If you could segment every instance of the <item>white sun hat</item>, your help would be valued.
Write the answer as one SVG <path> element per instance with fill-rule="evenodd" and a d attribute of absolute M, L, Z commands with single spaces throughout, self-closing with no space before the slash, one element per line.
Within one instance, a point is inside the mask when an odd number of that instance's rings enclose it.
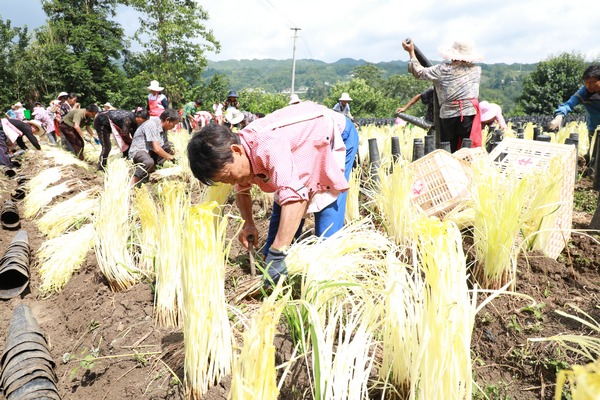
<path fill-rule="evenodd" d="M 471 62 L 471 63 L 478 62 L 483 60 L 483 56 L 475 50 L 474 42 L 470 39 L 455 40 L 452 44 L 442 46 L 438 49 L 444 59 L 449 60 L 453 60 Z"/>
<path fill-rule="evenodd" d="M 301 101 L 298 96 L 297 94 L 292 94 L 290 97 L 289 103 L 288 104 L 290 105 L 300 103 Z"/>
<path fill-rule="evenodd" d="M 229 108 L 225 114 L 225 118 L 230 124 L 235 125 L 243 121 L 245 117 L 243 113 L 240 111 L 234 108 Z"/>
<path fill-rule="evenodd" d="M 147 87 L 148 90 L 153 91 L 161 91 L 165 88 L 160 86 L 159 87 L 159 83 L 157 80 L 153 80 L 150 82 L 150 86 Z"/>
<path fill-rule="evenodd" d="M 339 101 L 352 101 L 352 98 L 350 98 L 349 94 L 345 92 L 344 91 L 339 99 Z"/>

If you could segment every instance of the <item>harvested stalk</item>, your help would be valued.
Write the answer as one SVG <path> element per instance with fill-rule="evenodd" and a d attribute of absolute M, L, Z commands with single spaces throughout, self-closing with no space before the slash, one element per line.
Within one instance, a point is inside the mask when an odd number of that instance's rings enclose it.
<path fill-rule="evenodd" d="M 37 253 L 40 277 L 42 281 L 40 285 L 40 291 L 43 296 L 60 291 L 72 276 L 73 272 L 79 269 L 84 261 L 88 251 L 92 249 L 95 236 L 95 231 L 92 224 L 86 224 L 77 230 L 46 241 L 41 245 Z"/>
<path fill-rule="evenodd" d="M 184 182 L 170 181 L 164 181 L 158 187 L 158 197 L 160 206 L 156 208 L 161 231 L 157 238 L 158 251 L 155 260 L 156 287 L 155 296 L 155 320 L 158 326 L 167 327 L 179 327 L 182 315 L 182 290 L 181 271 L 184 260 L 184 238 L 189 234 L 185 229 L 184 222 L 189 211 L 190 202 Z"/>
<path fill-rule="evenodd" d="M 133 199 L 134 207 L 140 222 L 140 226 L 138 242 L 140 248 L 140 252 L 138 264 L 140 268 L 150 274 L 154 274 L 154 269 L 155 259 L 158 247 L 158 242 L 161 229 L 157 206 L 153 196 L 145 185 L 135 190 L 135 194 Z"/>
<path fill-rule="evenodd" d="M 226 260 L 231 242 L 227 243 L 227 234 L 228 216 L 220 217 L 214 212 L 218 204 L 212 202 L 192 207 L 183 223 L 186 233 L 182 240 L 183 244 L 181 250 L 183 266 L 178 277 L 182 283 L 183 325 L 184 334 L 186 395 L 187 399 L 200 399 L 211 385 L 218 383 L 222 378 L 230 373 L 232 358 L 232 340 L 224 285 Z"/>
<path fill-rule="evenodd" d="M 275 367 L 275 354 L 274 337 L 282 312 L 289 300 L 291 294 L 289 290 L 286 294 L 282 295 L 283 290 L 280 283 L 273 292 L 263 303 L 257 313 L 253 315 L 249 330 L 245 331 L 243 335 L 243 346 L 240 352 L 233 357 L 232 380 L 230 395 L 230 400 L 246 400 L 250 399 L 261 400 L 276 400 L 279 394 L 276 382 L 277 374 Z"/>
<path fill-rule="evenodd" d="M 37 225 L 41 232 L 49 238 L 53 238 L 63 234 L 72 228 L 90 220 L 95 212 L 98 205 L 98 199 L 95 195 L 96 191 L 92 189 L 81 192 L 70 198 L 51 207 L 42 217 L 37 220 Z"/>
<path fill-rule="evenodd" d="M 132 228 L 132 223 L 130 213 L 130 192 L 129 188 L 130 176 L 130 163 L 124 159 L 117 159 L 108 164 L 104 180 L 104 191 L 101 196 L 95 226 L 97 236 L 95 246 L 96 256 L 100 269 L 107 279 L 112 290 L 116 291 L 125 290 L 137 282 L 140 277 L 140 270 L 136 267 L 132 256 L 128 248 L 128 244 Z"/>
<path fill-rule="evenodd" d="M 49 187 L 42 191 L 33 190 L 26 197 L 24 203 L 24 216 L 27 218 L 32 218 L 46 206 L 51 203 L 54 198 L 70 191 L 76 186 L 77 182 L 74 178 L 73 180 L 66 181 L 54 186 Z"/>

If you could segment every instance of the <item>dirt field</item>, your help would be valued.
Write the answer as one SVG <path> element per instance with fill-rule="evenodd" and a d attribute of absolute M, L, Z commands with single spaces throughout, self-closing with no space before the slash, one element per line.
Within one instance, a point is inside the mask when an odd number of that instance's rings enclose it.
<path fill-rule="evenodd" d="M 60 393 L 65 400 L 98 399 L 183 399 L 183 348 L 181 331 L 158 329 L 153 322 L 153 291 L 150 283 L 141 283 L 124 292 L 112 293 L 99 270 L 94 253 L 90 251 L 83 266 L 69 281 L 62 292 L 43 299 L 38 294 L 40 279 L 36 268 L 32 267 L 29 289 L 21 296 L 0 303 L 0 346 L 4 343 L 13 308 L 20 303 L 30 306 L 48 339 L 55 362 Z M 581 325 L 556 314 L 555 310 L 573 311 L 566 304 L 575 304 L 599 321 L 600 270 L 600 248 L 597 232 L 594 238 L 581 234 L 573 234 L 572 239 L 557 261 L 532 253 L 520 257 L 517 292 L 530 296 L 534 301 L 514 296 L 503 296 L 495 300 L 477 316 L 472 345 L 475 379 L 480 388 L 492 399 L 553 399 L 557 370 L 585 361 L 561 350 L 552 342 L 532 342 L 527 339 L 569 332 L 589 334 Z M 599 196 L 591 190 L 591 180 L 583 178 L 577 183 L 576 204 L 573 224 L 575 229 L 584 229 L 592 219 L 587 206 Z M 233 250 L 227 274 L 228 290 L 233 290 L 233 282 L 243 280 L 248 274 L 246 252 L 236 245 Z M 302 394 L 306 391 L 306 371 L 300 365 L 286 381 L 280 399 L 311 398 Z M 27 230 L 33 255 L 44 240 L 32 220 L 22 219 L 22 229 Z M 277 336 L 278 362 L 282 362 L 291 351 L 290 339 L 283 333 Z M 205 399 L 227 399 L 229 381 L 225 379 L 206 394 Z M 101 172 L 79 172 L 84 187 L 102 184 Z M 1 201 L 7 200 L 17 184 L 13 179 L 0 185 Z M 0 231 L 0 249 L 2 255 L 16 232 L 4 230 Z M 241 306 L 249 312 L 257 308 L 258 301 L 250 299 Z M 35 169 L 33 157 L 23 163 L 22 172 Z M 266 219 L 261 218 L 261 224 L 265 227 Z M 474 398 L 484 398 L 480 393 Z M 245 268 L 231 267 L 238 264 Z"/>

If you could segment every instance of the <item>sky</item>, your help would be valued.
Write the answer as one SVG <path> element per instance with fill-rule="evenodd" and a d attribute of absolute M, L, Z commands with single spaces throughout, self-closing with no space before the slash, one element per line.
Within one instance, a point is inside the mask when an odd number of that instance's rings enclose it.
<path fill-rule="evenodd" d="M 198 0 L 209 16 L 206 27 L 212 30 L 221 47 L 221 53 L 207 53 L 207 59 L 214 61 L 237 59 L 293 59 L 295 42 L 295 59 L 315 59 L 330 63 L 343 58 L 361 59 L 374 63 L 408 59 L 407 53 L 402 49 L 401 41 L 409 36 L 420 50 L 431 60 L 440 60 L 439 47 L 459 39 L 470 38 L 484 58 L 483 63 L 535 63 L 565 52 L 577 52 L 585 56 L 588 61 L 600 60 L 600 25 L 597 20 L 597 0 L 373 0 L 367 1 L 345 0 Z M 37 27 L 45 23 L 46 17 L 41 8 L 41 0 L 0 0 L 0 15 L 3 20 L 10 19 L 15 26 Z M 116 19 L 130 36 L 138 26 L 136 13 L 127 7 L 120 5 Z M 292 28 L 300 28 L 296 41 Z"/>

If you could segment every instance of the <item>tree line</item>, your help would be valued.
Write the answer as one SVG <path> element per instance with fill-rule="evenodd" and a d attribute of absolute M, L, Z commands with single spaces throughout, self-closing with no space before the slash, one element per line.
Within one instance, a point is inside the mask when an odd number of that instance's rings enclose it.
<path fill-rule="evenodd" d="M 129 109 L 145 105 L 148 83 L 155 78 L 159 81 L 173 107 L 180 107 L 187 101 L 202 99 L 207 109 L 215 100 L 223 100 L 230 89 L 238 90 L 242 108 L 253 113 L 268 113 L 287 105 L 288 95 L 280 92 L 291 85 L 291 61 L 261 60 L 248 60 L 208 63 L 207 53 L 218 53 L 221 48 L 219 41 L 204 24 L 210 18 L 196 0 L 165 0 L 150 2 L 143 0 L 42 0 L 41 4 L 47 16 L 46 24 L 32 32 L 26 27 L 13 26 L 11 21 L 0 18 L 0 106 L 5 110 L 19 100 L 30 107 L 36 100 L 47 104 L 63 91 L 76 93 L 82 105 L 109 102 L 120 108 Z M 316 101 L 332 108 L 343 91 L 353 97 L 352 112 L 355 117 L 391 117 L 396 109 L 430 84 L 407 75 L 405 62 L 369 63 L 344 58 L 333 65 L 314 60 L 298 60 L 296 68 L 296 89 L 303 86 L 309 89 L 300 98 Z M 502 106 L 506 115 L 551 114 L 555 107 L 566 100 L 581 84 L 581 74 L 588 64 L 582 55 L 575 53 L 564 53 L 535 64 L 483 64 L 480 99 L 498 103 Z M 127 37 L 119 24 L 112 20 L 119 5 L 131 7 L 140 14 L 140 27 L 132 37 Z M 417 105 L 409 111 L 417 116 L 424 113 L 423 106 Z M 132 42 L 139 44 L 140 51 L 132 51 Z"/>

